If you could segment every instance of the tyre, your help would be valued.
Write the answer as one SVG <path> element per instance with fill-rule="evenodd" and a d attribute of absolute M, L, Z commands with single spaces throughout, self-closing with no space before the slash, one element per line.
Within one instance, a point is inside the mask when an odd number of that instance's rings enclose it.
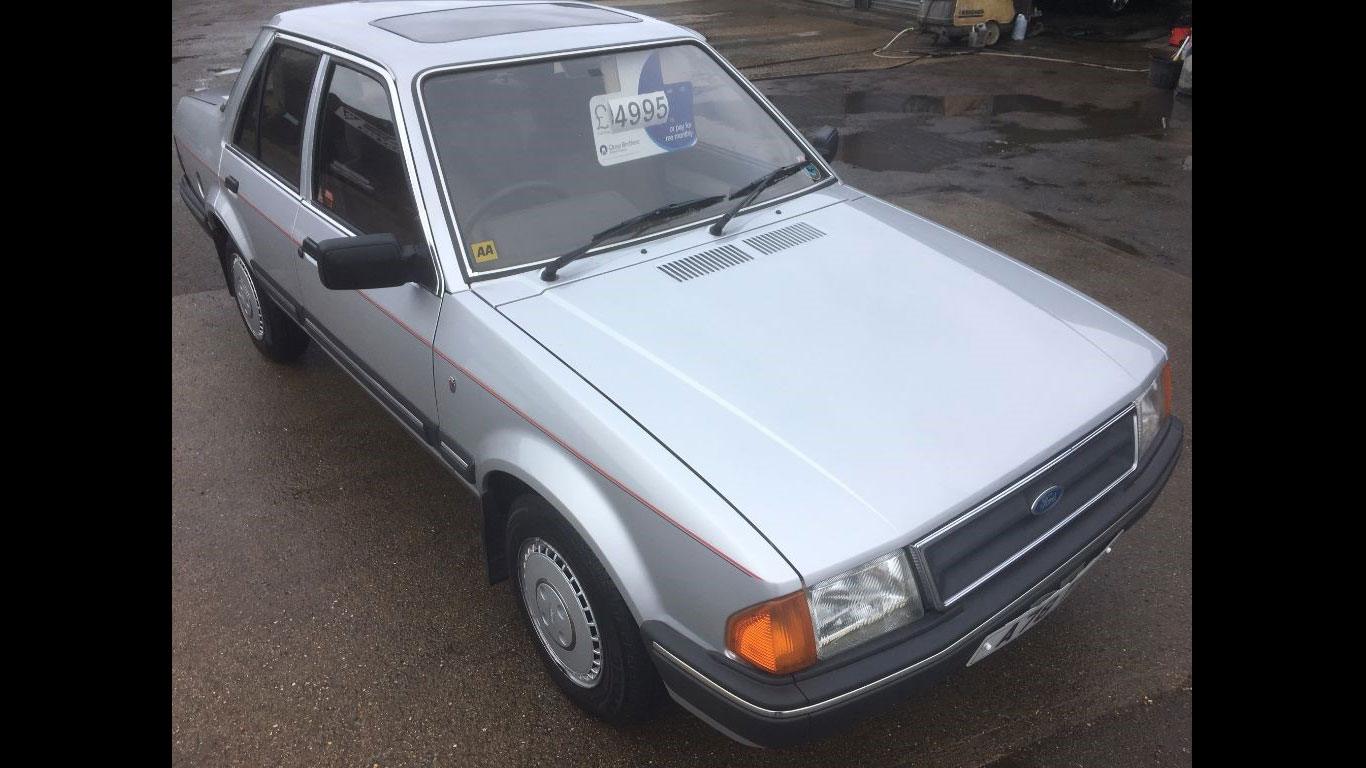
<path fill-rule="evenodd" d="M 1001 39 L 1001 30 L 999 25 L 993 20 L 988 20 L 985 24 L 985 46 L 989 47 L 994 45 Z"/>
<path fill-rule="evenodd" d="M 258 290 L 255 279 L 244 258 L 233 244 L 229 243 L 228 258 L 228 271 L 232 281 L 232 293 L 236 299 L 239 310 L 250 337 L 259 351 L 267 357 L 278 362 L 287 362 L 297 359 L 307 348 L 309 339 L 305 332 L 266 294 Z"/>
<path fill-rule="evenodd" d="M 512 501 L 507 524 L 508 557 L 512 572 L 511 584 L 520 612 L 548 674 L 569 699 L 593 716 L 618 724 L 649 719 L 662 699 L 663 685 L 649 657 L 635 620 L 604 568 L 585 544 L 549 504 L 535 494 L 524 494 Z"/>

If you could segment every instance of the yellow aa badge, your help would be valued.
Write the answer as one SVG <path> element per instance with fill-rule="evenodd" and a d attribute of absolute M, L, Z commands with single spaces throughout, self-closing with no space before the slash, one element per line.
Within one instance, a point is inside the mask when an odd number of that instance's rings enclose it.
<path fill-rule="evenodd" d="M 498 256 L 494 242 L 489 240 L 473 244 L 469 247 L 476 263 L 482 263 L 497 260 Z"/>

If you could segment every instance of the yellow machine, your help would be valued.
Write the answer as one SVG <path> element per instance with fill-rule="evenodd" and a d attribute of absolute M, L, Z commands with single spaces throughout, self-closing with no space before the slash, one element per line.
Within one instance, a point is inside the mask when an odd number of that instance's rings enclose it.
<path fill-rule="evenodd" d="M 923 0 L 918 18 L 918 28 L 923 33 L 935 33 L 942 39 L 976 38 L 979 45 L 993 46 L 1003 37 L 1009 35 L 1016 14 L 1023 11 L 1028 19 L 1032 14 L 1032 2 L 1019 2 L 1015 0 Z"/>

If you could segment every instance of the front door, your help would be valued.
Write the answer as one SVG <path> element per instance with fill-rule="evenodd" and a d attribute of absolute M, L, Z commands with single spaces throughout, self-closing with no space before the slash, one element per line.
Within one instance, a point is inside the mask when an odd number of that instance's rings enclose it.
<path fill-rule="evenodd" d="M 395 130 L 392 96 L 383 78 L 366 64 L 329 56 L 317 103 L 306 194 L 294 226 L 294 240 L 323 240 L 366 234 L 394 233 L 402 246 L 414 248 L 427 255 L 427 274 L 400 287 L 364 290 L 331 290 L 321 285 L 313 258 L 297 256 L 305 324 L 343 364 L 423 438 L 434 443 L 438 431 L 431 348 L 441 304 L 430 248 L 421 225 L 401 144 Z"/>

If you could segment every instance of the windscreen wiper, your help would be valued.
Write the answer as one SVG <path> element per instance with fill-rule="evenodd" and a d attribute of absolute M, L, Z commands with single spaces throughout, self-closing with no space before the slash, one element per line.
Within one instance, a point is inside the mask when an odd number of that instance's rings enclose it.
<path fill-rule="evenodd" d="M 811 163 L 808 158 L 798 162 L 778 168 L 753 181 L 737 190 L 729 196 L 729 200 L 743 195 L 743 199 L 729 210 L 723 217 L 713 224 L 709 231 L 714 236 L 721 235 L 726 225 L 742 209 L 749 205 L 763 190 L 801 170 Z"/>
<path fill-rule="evenodd" d="M 588 251 L 610 238 L 636 233 L 648 225 L 702 209 L 727 199 L 725 195 L 715 195 L 682 202 L 671 203 L 633 217 L 617 224 L 596 234 L 584 245 L 560 256 L 545 267 L 541 274 L 541 278 L 548 282 L 557 280 L 557 271 L 567 264 L 585 256 Z"/>

